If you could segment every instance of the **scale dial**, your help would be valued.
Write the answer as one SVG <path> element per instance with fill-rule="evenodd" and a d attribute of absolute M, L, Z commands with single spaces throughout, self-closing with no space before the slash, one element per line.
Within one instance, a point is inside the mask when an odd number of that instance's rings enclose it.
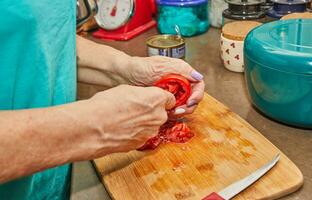
<path fill-rule="evenodd" d="M 134 13 L 134 5 L 135 0 L 99 0 L 99 9 L 98 13 L 95 17 L 96 20 L 99 26 L 104 29 L 109 30 L 114 30 L 119 28 L 126 24 Z"/>

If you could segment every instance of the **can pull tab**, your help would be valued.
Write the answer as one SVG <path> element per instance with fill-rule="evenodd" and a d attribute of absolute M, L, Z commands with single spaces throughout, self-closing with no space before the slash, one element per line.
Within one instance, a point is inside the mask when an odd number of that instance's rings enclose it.
<path fill-rule="evenodd" d="M 179 26 L 177 25 L 175 25 L 175 29 L 176 33 L 179 38 L 183 38 L 182 37 Z"/>

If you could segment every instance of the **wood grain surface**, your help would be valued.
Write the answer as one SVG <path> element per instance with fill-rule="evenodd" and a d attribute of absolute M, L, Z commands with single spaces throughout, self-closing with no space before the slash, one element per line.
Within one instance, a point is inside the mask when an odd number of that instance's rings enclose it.
<path fill-rule="evenodd" d="M 163 199 L 167 200 L 200 199 L 214 191 L 219 191 L 228 185 L 246 176 L 270 160 L 280 151 L 262 135 L 245 121 L 222 104 L 207 94 L 206 94 L 195 113 L 187 117 L 189 126 L 196 136 L 189 142 L 185 144 L 166 144 L 153 151 L 143 152 L 134 151 L 127 153 L 114 154 L 95 160 L 94 164 L 103 183 L 113 199 L 122 200 L 134 199 L 141 200 Z M 299 169 L 281 152 L 281 158 L 275 167 L 257 182 L 235 197 L 235 199 L 274 199 L 288 194 L 298 189 L 303 183 L 303 177 Z"/>

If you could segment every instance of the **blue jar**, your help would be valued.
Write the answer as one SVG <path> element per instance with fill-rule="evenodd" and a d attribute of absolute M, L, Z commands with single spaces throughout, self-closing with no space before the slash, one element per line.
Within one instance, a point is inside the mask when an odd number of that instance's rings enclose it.
<path fill-rule="evenodd" d="M 207 31 L 209 27 L 208 12 L 208 0 L 156 0 L 157 7 L 158 11 L 158 28 L 161 34 L 176 34 L 175 25 L 179 26 L 182 36 L 190 37 L 196 35 L 203 33 Z"/>

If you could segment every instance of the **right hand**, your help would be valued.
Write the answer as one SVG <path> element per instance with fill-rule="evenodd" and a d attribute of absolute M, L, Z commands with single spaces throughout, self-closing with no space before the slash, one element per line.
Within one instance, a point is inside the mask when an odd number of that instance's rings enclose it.
<path fill-rule="evenodd" d="M 160 126 L 166 122 L 168 117 L 166 111 L 174 107 L 175 105 L 175 99 L 172 94 L 162 89 L 155 87 L 141 87 L 122 85 L 112 89 L 98 93 L 86 102 L 90 104 L 87 106 L 92 108 L 90 113 L 100 133 L 103 146 L 102 151 L 97 152 L 99 157 L 109 153 L 120 152 L 124 152 L 136 149 L 142 146 L 148 139 L 157 135 Z"/>

